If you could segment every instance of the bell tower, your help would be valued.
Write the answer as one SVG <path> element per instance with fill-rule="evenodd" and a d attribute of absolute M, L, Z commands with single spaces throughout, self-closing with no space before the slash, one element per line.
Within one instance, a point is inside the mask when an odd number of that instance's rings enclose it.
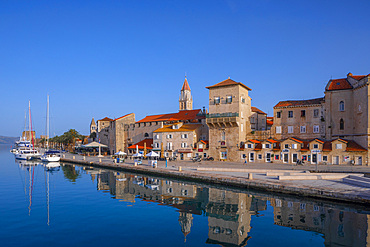
<path fill-rule="evenodd" d="M 185 110 L 192 110 L 193 108 L 193 100 L 191 94 L 191 90 L 186 77 L 185 75 L 185 79 L 180 93 L 179 104 L 179 109 L 180 111 Z"/>

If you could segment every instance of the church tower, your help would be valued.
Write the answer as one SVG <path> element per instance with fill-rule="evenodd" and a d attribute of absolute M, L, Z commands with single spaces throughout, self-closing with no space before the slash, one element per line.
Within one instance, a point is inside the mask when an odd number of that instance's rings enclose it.
<path fill-rule="evenodd" d="M 180 111 L 185 110 L 192 110 L 193 108 L 193 102 L 191 94 L 191 90 L 186 77 L 182 87 L 179 100 L 179 109 Z"/>

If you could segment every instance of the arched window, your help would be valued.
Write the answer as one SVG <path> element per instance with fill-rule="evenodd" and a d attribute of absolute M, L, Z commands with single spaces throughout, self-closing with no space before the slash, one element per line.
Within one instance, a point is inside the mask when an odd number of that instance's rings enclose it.
<path fill-rule="evenodd" d="M 149 137 L 149 135 L 150 134 L 146 133 L 145 132 L 144 137 Z"/>
<path fill-rule="evenodd" d="M 344 111 L 344 101 L 340 101 L 339 106 L 339 111 Z"/>
<path fill-rule="evenodd" d="M 340 119 L 340 130 L 344 130 L 344 120 L 342 119 Z"/>

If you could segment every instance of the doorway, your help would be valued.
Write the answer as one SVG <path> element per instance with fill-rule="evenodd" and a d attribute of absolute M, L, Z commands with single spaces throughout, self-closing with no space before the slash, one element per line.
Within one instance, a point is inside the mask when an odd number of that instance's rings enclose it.
<path fill-rule="evenodd" d="M 289 161 L 289 154 L 285 153 L 283 155 L 283 161 L 284 163 L 288 163 Z"/>
<path fill-rule="evenodd" d="M 317 154 L 312 154 L 312 164 L 317 164 Z"/>
<path fill-rule="evenodd" d="M 339 165 L 339 156 L 333 156 L 333 164 L 335 165 Z"/>

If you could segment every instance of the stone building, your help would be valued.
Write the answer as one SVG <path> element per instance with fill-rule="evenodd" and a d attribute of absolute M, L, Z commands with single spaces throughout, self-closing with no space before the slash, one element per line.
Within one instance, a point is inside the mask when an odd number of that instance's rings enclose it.
<path fill-rule="evenodd" d="M 153 151 L 164 151 L 164 157 L 172 157 L 174 156 L 179 157 L 180 160 L 190 160 L 193 156 L 193 150 L 195 147 L 197 142 L 201 140 L 202 130 L 202 124 L 191 123 L 185 124 L 182 122 L 178 122 L 173 124 L 168 125 L 164 125 L 163 127 L 158 129 L 153 132 Z"/>
<path fill-rule="evenodd" d="M 248 94 L 251 89 L 242 83 L 228 79 L 212 86 L 206 87 L 209 91 L 209 113 L 207 116 L 207 124 L 209 127 L 209 137 L 210 155 L 217 160 L 239 161 L 239 147 L 246 141 L 246 133 L 251 132 L 250 118 L 252 114 L 251 105 L 251 99 Z"/>
<path fill-rule="evenodd" d="M 97 126 L 95 122 L 94 117 L 93 117 L 91 122 L 90 125 L 90 137 L 92 133 L 97 133 Z"/>
<path fill-rule="evenodd" d="M 355 141 L 367 150 L 370 145 L 370 122 L 369 105 L 370 89 L 369 85 L 370 79 L 370 74 L 366 75 L 353 75 L 352 73 L 348 73 L 346 78 L 336 79 L 329 80 L 325 89 L 325 104 L 326 114 L 325 119 L 327 139 L 342 138 Z"/>
<path fill-rule="evenodd" d="M 109 145 L 109 132 L 110 124 L 113 120 L 113 119 L 106 117 L 97 121 L 97 135 L 99 141 L 100 139 L 100 143 L 107 145 Z"/>
<path fill-rule="evenodd" d="M 122 151 L 127 153 L 129 144 L 127 141 L 128 137 L 128 127 L 129 125 L 134 123 L 135 121 L 135 115 L 134 113 L 130 113 L 119 118 L 117 118 L 111 121 L 109 127 L 109 144 L 108 144 L 110 151 L 111 154 L 114 154 L 115 152 Z"/>
<path fill-rule="evenodd" d="M 281 101 L 276 105 L 274 107 L 274 115 L 272 131 L 273 136 L 277 139 L 285 139 L 291 137 L 298 136 L 303 139 L 321 138 L 325 138 L 325 127 L 324 116 L 325 112 L 324 107 L 325 98 L 315 98 L 317 99 L 303 100 L 295 100 Z"/>
<path fill-rule="evenodd" d="M 252 114 L 251 114 L 250 118 L 251 130 L 253 131 L 257 131 L 261 130 L 263 131 L 267 129 L 267 114 L 256 107 L 251 107 Z"/>

